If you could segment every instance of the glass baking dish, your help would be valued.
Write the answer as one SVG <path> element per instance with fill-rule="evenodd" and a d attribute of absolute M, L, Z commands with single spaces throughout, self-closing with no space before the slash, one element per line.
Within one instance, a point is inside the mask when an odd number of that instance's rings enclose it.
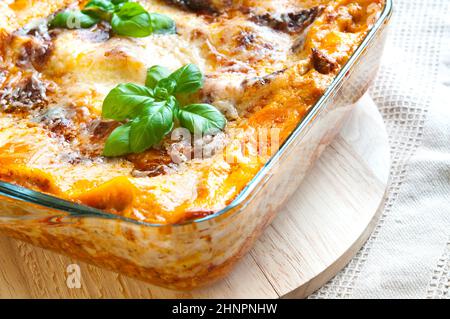
<path fill-rule="evenodd" d="M 0 182 L 0 232 L 8 236 L 29 242 L 111 270 L 171 289 L 186 290 L 209 284 L 225 276 L 242 256 L 249 250 L 263 231 L 271 222 L 284 203 L 298 187 L 305 175 L 325 148 L 332 142 L 355 103 L 366 91 L 377 72 L 386 34 L 386 28 L 392 13 L 392 0 L 386 0 L 384 9 L 377 22 L 325 93 L 292 133 L 279 150 L 233 202 L 223 210 L 205 218 L 178 225 L 157 225 L 136 221 L 70 202 L 7 183 Z"/>

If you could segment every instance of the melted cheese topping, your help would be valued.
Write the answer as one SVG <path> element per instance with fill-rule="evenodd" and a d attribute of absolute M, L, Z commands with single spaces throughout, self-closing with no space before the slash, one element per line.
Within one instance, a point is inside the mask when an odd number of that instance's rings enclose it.
<path fill-rule="evenodd" d="M 383 0 L 328 0 L 304 1 L 298 0 L 264 1 L 248 0 L 220 2 L 206 1 L 200 13 L 172 5 L 172 1 L 139 1 L 150 11 L 169 15 L 177 22 L 177 35 L 154 35 L 140 39 L 111 36 L 108 25 L 101 24 L 85 30 L 47 30 L 46 19 L 54 13 L 67 7 L 78 8 L 86 1 L 60 0 L 9 0 L 0 2 L 0 179 L 128 217 L 155 223 L 175 223 L 211 214 L 225 207 L 235 198 L 268 160 L 268 156 L 261 154 L 261 144 L 254 140 L 260 129 L 278 129 L 281 144 L 320 97 L 362 40 L 384 4 Z M 208 136 L 185 144 L 168 139 L 159 147 L 123 158 L 109 159 L 100 156 L 106 137 L 119 124 L 101 120 L 101 105 L 106 94 L 119 83 L 144 83 L 147 67 L 158 64 L 174 70 L 188 63 L 194 63 L 204 72 L 206 79 L 203 91 L 189 99 L 213 104 L 229 118 L 224 134 L 213 137 Z M 205 158 L 187 158 L 197 144 L 211 150 Z"/>

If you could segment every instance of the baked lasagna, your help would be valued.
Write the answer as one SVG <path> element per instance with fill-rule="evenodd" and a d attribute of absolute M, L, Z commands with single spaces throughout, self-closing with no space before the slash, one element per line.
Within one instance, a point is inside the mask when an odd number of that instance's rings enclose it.
<path fill-rule="evenodd" d="M 100 1 L 48 0 L 5 0 L 0 2 L 0 180 L 133 219 L 158 224 L 176 224 L 214 214 L 230 204 L 265 164 L 319 99 L 372 27 L 384 5 L 384 0 L 168 0 L 162 1 L 141 0 L 136 2 L 147 12 L 173 20 L 172 32 L 129 33 L 130 24 L 114 21 L 118 10 L 136 1 L 105 0 Z M 171 87 L 180 109 L 185 105 L 209 105 L 225 119 L 218 129 L 204 134 L 177 134 L 184 121 L 175 116 L 162 137 L 148 147 L 132 149 L 114 156 L 105 154 L 105 145 L 117 129 L 129 125 L 132 119 L 105 117 L 105 104 L 112 92 L 125 83 L 141 87 L 148 82 L 149 70 L 156 66 L 175 72 L 188 65 L 194 66 L 203 74 L 198 90 L 188 90 L 187 94 L 174 94 L 175 84 Z M 84 13 L 82 23 L 75 28 L 57 22 L 67 11 Z M 147 138 L 153 140 L 153 131 L 146 131 Z M 88 8 L 101 8 L 91 15 Z M 169 97 L 167 88 L 159 96 Z M 160 27 L 166 19 L 153 24 Z M 112 9 L 110 14 L 98 14 Z M 157 94 L 153 86 L 150 94 Z"/>

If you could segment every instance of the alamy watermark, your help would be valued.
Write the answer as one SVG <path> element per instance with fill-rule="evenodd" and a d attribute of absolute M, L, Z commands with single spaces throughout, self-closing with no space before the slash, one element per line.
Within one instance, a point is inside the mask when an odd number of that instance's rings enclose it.
<path fill-rule="evenodd" d="M 178 164 L 192 160 L 207 159 L 216 156 L 215 159 L 222 159 L 229 164 L 233 164 L 248 160 L 249 158 L 256 157 L 267 160 L 278 152 L 280 145 L 280 129 L 276 128 L 243 129 L 237 128 L 229 129 L 226 133 L 222 132 L 216 132 L 213 134 L 202 134 L 200 131 L 193 134 L 188 130 L 182 127 L 173 130 L 167 148 L 169 154 L 173 163 Z"/>

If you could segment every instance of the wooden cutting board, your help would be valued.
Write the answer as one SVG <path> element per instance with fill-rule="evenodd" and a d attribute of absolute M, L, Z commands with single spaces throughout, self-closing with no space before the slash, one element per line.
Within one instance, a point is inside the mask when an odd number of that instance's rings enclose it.
<path fill-rule="evenodd" d="M 346 265 L 361 247 L 373 230 L 378 218 L 388 180 L 390 163 L 388 140 L 381 117 L 370 98 L 364 97 L 336 140 L 325 152 L 297 192 L 250 252 L 227 278 L 208 288 L 191 292 L 175 292 L 160 288 L 53 253 L 16 240 L 0 237 L 0 298 L 198 298 L 305 298 L 324 284 Z M 79 267 L 81 276 L 81 288 L 73 288 L 67 271 Z"/>

